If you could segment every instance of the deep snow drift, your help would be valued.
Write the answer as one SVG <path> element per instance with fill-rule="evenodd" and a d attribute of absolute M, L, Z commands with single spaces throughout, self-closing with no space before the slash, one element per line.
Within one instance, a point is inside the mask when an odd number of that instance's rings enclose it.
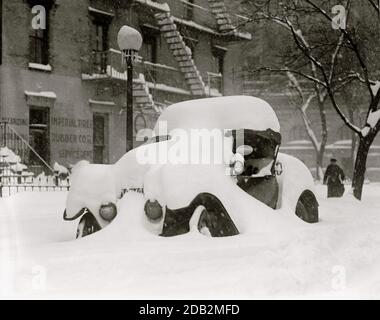
<path fill-rule="evenodd" d="M 325 199 L 326 187 L 318 186 L 321 222 L 310 226 L 305 223 L 297 224 L 290 230 L 279 225 L 277 232 L 244 234 L 228 238 L 211 238 L 201 235 L 195 230 L 186 235 L 170 238 L 157 237 L 159 225 L 148 225 L 143 214 L 142 195 L 130 192 L 118 203 L 120 215 L 106 228 L 98 233 L 79 240 L 74 240 L 77 221 L 67 223 L 61 219 L 67 193 L 63 192 L 41 193 L 22 193 L 0 200 L 0 296 L 22 298 L 189 298 L 358 298 L 380 298 L 380 184 L 365 185 L 363 202 L 359 202 L 347 193 L 343 199 Z"/>

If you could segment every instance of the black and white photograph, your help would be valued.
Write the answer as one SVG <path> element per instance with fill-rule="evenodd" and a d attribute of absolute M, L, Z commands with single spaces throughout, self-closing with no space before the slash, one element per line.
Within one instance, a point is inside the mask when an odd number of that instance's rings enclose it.
<path fill-rule="evenodd" d="M 239 314 L 238 300 L 380 300 L 380 99 L 380 0 L 0 0 L 0 300 L 144 300 L 225 301 L 221 304 L 187 305 L 180 309 L 167 306 L 156 307 L 145 304 L 135 312 L 143 319 L 213 314 L 235 317 Z"/>

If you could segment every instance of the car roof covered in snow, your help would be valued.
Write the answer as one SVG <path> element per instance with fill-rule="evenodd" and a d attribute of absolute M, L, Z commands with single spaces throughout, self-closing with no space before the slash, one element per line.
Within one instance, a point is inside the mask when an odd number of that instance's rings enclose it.
<path fill-rule="evenodd" d="M 273 109 L 268 103 L 261 99 L 255 97 L 245 96 L 229 96 L 225 97 L 209 98 L 186 101 L 174 104 L 165 109 L 159 118 L 154 131 L 158 133 L 158 126 L 162 126 L 162 121 L 166 121 L 168 131 L 179 128 L 184 129 L 243 129 L 262 130 L 271 129 L 277 132 L 281 131 L 278 119 Z"/>

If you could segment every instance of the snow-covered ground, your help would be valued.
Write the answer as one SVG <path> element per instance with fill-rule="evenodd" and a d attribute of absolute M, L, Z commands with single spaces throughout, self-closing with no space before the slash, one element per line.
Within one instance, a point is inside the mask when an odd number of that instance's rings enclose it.
<path fill-rule="evenodd" d="M 318 186 L 321 222 L 313 225 L 301 224 L 292 230 L 280 229 L 275 233 L 244 234 L 229 238 L 208 238 L 195 231 L 185 235 L 171 238 L 159 238 L 152 229 L 147 228 L 143 210 L 142 195 L 130 192 L 119 203 L 119 215 L 110 226 L 98 233 L 79 240 L 74 240 L 77 222 L 65 222 L 62 218 L 66 192 L 36 193 L 22 193 L 0 200 L 0 297 L 15 298 L 170 298 L 183 299 L 224 298 L 228 299 L 281 298 L 380 298 L 380 184 L 365 185 L 363 202 L 357 202 L 349 193 L 342 199 L 325 199 L 325 186 Z"/>

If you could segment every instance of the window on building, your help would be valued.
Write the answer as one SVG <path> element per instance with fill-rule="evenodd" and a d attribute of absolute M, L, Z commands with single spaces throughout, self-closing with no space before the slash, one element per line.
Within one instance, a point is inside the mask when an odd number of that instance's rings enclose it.
<path fill-rule="evenodd" d="M 101 113 L 93 113 L 93 147 L 94 157 L 93 161 L 97 164 L 101 164 L 108 163 L 108 115 Z"/>
<path fill-rule="evenodd" d="M 292 128 L 291 129 L 289 133 L 289 140 L 292 141 L 308 140 L 309 138 L 306 131 L 305 127 L 301 125 L 297 125 Z"/>
<path fill-rule="evenodd" d="M 141 51 L 141 54 L 144 59 L 144 60 L 149 61 L 153 63 L 157 63 L 157 57 L 158 39 L 156 33 L 148 34 L 148 32 L 144 32 L 143 37 L 144 41 L 143 42 L 143 47 Z"/>
<path fill-rule="evenodd" d="M 30 106 L 29 113 L 29 143 L 39 156 L 43 158 L 46 162 L 50 162 L 50 134 L 49 129 L 50 125 L 49 108 L 47 107 L 40 107 Z M 30 154 L 29 163 L 32 166 L 41 166 L 42 164 L 40 159 L 35 154 L 31 152 Z"/>
<path fill-rule="evenodd" d="M 107 59 L 109 47 L 109 42 L 108 35 L 109 27 L 112 18 L 101 14 L 96 14 L 91 11 L 91 47 L 93 66 L 96 72 L 105 72 L 107 65 Z"/>
<path fill-rule="evenodd" d="M 224 60 L 226 52 L 227 51 L 217 48 L 213 48 L 212 52 L 213 60 L 213 68 L 212 72 L 220 74 L 223 74 L 224 72 Z"/>
<path fill-rule="evenodd" d="M 36 63 L 45 65 L 49 64 L 49 20 L 50 8 L 45 6 L 45 11 L 46 23 L 45 28 L 40 28 L 34 29 L 32 25 L 30 26 L 29 45 L 29 62 Z"/>
<path fill-rule="evenodd" d="M 185 19 L 189 20 L 193 20 L 194 18 L 194 0 L 187 0 L 185 3 Z"/>
<path fill-rule="evenodd" d="M 149 26 L 143 26 L 142 29 L 143 40 L 143 44 L 141 49 L 139 53 L 143 58 L 146 61 L 153 63 L 157 63 L 158 59 L 158 53 L 159 37 L 160 33 L 159 29 L 154 28 Z M 147 68 L 145 71 L 145 76 L 148 81 L 157 81 L 157 74 L 155 68 Z"/>

